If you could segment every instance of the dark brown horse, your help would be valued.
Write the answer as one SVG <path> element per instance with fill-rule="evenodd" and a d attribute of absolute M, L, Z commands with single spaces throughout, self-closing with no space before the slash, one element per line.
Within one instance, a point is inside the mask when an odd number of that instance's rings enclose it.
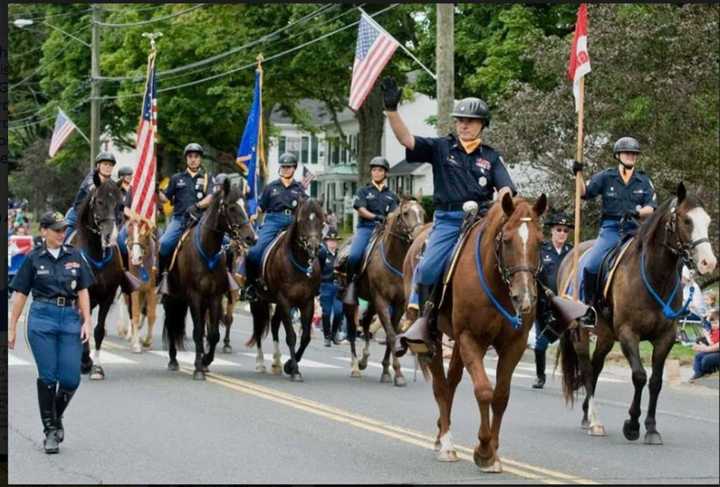
<path fill-rule="evenodd" d="M 456 339 L 447 375 L 445 375 L 441 350 L 442 332 L 436 338 L 436 352 L 428 365 L 424 360 L 420 362 L 424 373 L 431 372 L 434 394 L 439 410 L 437 441 L 438 459 L 442 461 L 456 461 L 458 457 L 450 433 L 450 420 L 452 404 L 456 388 L 461 378 L 463 364 L 470 374 L 481 417 L 478 446 L 474 449 L 474 461 L 484 472 L 502 472 L 502 466 L 498 455 L 500 427 L 509 398 L 512 374 L 526 347 L 527 337 L 535 316 L 537 293 L 535 278 L 540 267 L 539 248 L 543 238 L 538 220 L 546 208 L 546 197 L 542 194 L 533 206 L 522 198 L 506 195 L 492 206 L 484 220 L 472 229 L 462 249 L 445 298 L 438 311 L 438 328 Z M 426 229 L 414 242 L 406 257 L 404 269 L 406 290 L 409 296 L 413 262 L 427 233 Z M 491 345 L 497 353 L 496 384 L 493 388 L 484 364 L 485 354 Z"/>
<path fill-rule="evenodd" d="M 214 358 L 215 348 L 219 340 L 219 322 L 222 311 L 222 297 L 229 289 L 225 254 L 222 250 L 223 237 L 226 233 L 234 240 L 250 245 L 255 242 L 256 236 L 246 212 L 242 189 L 230 185 L 230 180 L 226 179 L 221 188 L 214 193 L 213 200 L 201 219 L 190 231 L 177 253 L 176 260 L 168 275 L 169 294 L 163 299 L 170 360 L 168 366 L 169 370 L 178 370 L 179 366 L 176 357 L 178 344 L 182 342 L 184 334 L 185 315 L 189 305 L 193 323 L 193 338 L 195 345 L 194 380 L 204 380 L 206 371 Z M 207 322 L 208 349 L 205 354 L 204 339 Z"/>
<path fill-rule="evenodd" d="M 281 370 L 281 355 L 279 347 L 279 327 L 281 322 L 284 326 L 290 357 L 285 363 L 282 369 L 295 381 L 303 381 L 298 365 L 306 348 L 310 341 L 311 324 L 314 310 L 314 297 L 318 294 L 321 278 L 320 266 L 317 256 L 322 240 L 322 229 L 324 221 L 324 214 L 321 204 L 312 198 L 301 203 L 296 212 L 294 221 L 268 254 L 265 279 L 270 293 L 259 293 L 259 300 L 251 303 L 251 310 L 253 317 L 253 336 L 246 342 L 247 346 L 257 345 L 256 368 L 257 372 L 266 372 L 261 341 L 271 327 L 274 348 L 272 368 L 272 373 L 279 374 Z M 299 308 L 302 325 L 302 334 L 299 348 L 295 350 L 297 338 L 292 323 L 290 312 L 293 307 Z M 270 320 L 270 303 L 275 303 L 275 310 Z"/>
<path fill-rule="evenodd" d="M 586 330 L 570 330 L 562 336 L 558 352 L 563 374 L 563 390 L 566 401 L 572 403 L 579 388 L 584 385 L 587 394 L 583 404 L 582 428 L 589 429 L 589 435 L 605 436 L 605 429 L 598 417 L 597 404 L 594 400 L 597 382 L 607 355 L 617 339 L 632 369 L 632 380 L 635 391 L 629 411 L 630 418 L 624 422 L 623 433 L 628 440 L 639 439 L 642 390 L 648 381 L 639 353 L 639 341 L 649 341 L 653 344 L 652 373 L 649 382 L 650 397 L 645 424 L 646 429 L 645 444 L 662 444 L 662 439 L 656 427 L 655 413 L 660 390 L 665 360 L 675 342 L 677 317 L 684 306 L 680 281 L 680 271 L 684 262 L 702 274 L 712 273 L 717 262 L 708 239 L 709 216 L 697 196 L 687 193 L 684 185 L 679 183 L 675 198 L 664 203 L 642 224 L 618 265 L 608 289 L 607 298 L 598 313 L 598 321 L 594 331 L 597 337 L 594 353 L 590 359 L 589 334 Z M 559 290 L 566 287 L 571 275 L 573 256 L 569 253 L 561 264 L 558 273 Z M 594 241 L 581 243 L 578 251 L 582 254 Z"/>
<path fill-rule="evenodd" d="M 71 243 L 79 249 L 92 268 L 95 279 L 93 284 L 89 289 L 91 311 L 95 306 L 99 306 L 98 320 L 94 330 L 95 351 L 93 355 L 94 360 L 90 358 L 89 342 L 84 343 L 81 369 L 84 374 L 90 372 L 90 379 L 101 380 L 106 377 L 101 363 L 100 352 L 105 333 L 105 321 L 119 286 L 126 284 L 121 256 L 116 241 L 118 230 L 115 218 L 116 207 L 122 200 L 122 194 L 117 183 L 111 180 L 102 183 L 96 172 L 94 179 L 95 186 L 78 209 L 78 219 L 77 232 Z"/>
<path fill-rule="evenodd" d="M 390 358 L 392 354 L 395 386 L 402 386 L 406 385 L 394 347 L 399 323 L 405 308 L 405 295 L 402 268 L 405 256 L 409 248 L 425 219 L 425 212 L 421 204 L 414 199 L 403 198 L 400 204 L 388 217 L 378 241 L 369 257 L 366 269 L 358 279 L 358 295 L 368 301 L 368 308 L 360 321 L 366 341 L 362 357 L 358 362 L 355 342 L 357 305 L 344 303 L 343 309 L 348 327 L 347 337 L 350 343 L 352 356 L 351 377 L 361 377 L 361 371 L 366 368 L 369 355 L 369 326 L 376 312 L 386 333 L 386 351 L 382 362 L 383 366 L 381 382 L 390 382 Z"/>

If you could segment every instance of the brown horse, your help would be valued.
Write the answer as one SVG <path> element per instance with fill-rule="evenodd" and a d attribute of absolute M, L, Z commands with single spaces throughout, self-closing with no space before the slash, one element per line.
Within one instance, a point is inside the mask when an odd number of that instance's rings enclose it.
<path fill-rule="evenodd" d="M 262 340 L 270 326 L 272 333 L 274 349 L 272 371 L 275 375 L 281 372 L 281 354 L 279 348 L 279 327 L 281 322 L 284 326 L 290 357 L 285 363 L 282 370 L 291 377 L 291 381 L 303 381 L 298 365 L 306 348 L 310 341 L 311 324 L 314 310 L 314 297 L 318 294 L 321 278 L 320 266 L 317 256 L 322 240 L 322 229 L 324 221 L 324 212 L 320 203 L 312 198 L 301 203 L 296 210 L 295 219 L 268 254 L 265 278 L 269 293 L 261 292 L 257 301 L 251 303 L 251 310 L 253 317 L 253 336 L 246 342 L 246 346 L 257 346 L 256 371 L 264 373 L 265 369 L 262 347 Z M 300 310 L 302 333 L 299 349 L 295 350 L 297 338 L 293 326 L 290 312 L 295 306 Z M 274 313 L 270 321 L 270 303 L 276 304 Z"/>
<path fill-rule="evenodd" d="M 157 256 L 158 248 L 154 230 L 147 222 L 130 219 L 126 224 L 128 228 L 127 246 L 129 253 L 129 260 L 128 264 L 129 272 L 142 283 L 138 289 L 130 294 L 127 304 L 130 317 L 131 327 L 129 332 L 124 325 L 119 331 L 120 336 L 127 336 L 133 353 L 141 353 L 143 348 L 150 348 L 152 344 L 152 339 L 156 316 L 157 297 L 156 290 L 157 266 Z M 145 320 L 148 326 L 145 337 L 141 343 L 139 332 Z"/>
<path fill-rule="evenodd" d="M 432 377 L 434 396 L 439 408 L 438 429 L 436 447 L 439 451 L 438 460 L 455 462 L 458 458 L 450 434 L 450 416 L 455 390 L 461 378 L 463 364 L 470 374 L 481 417 L 478 446 L 474 449 L 474 461 L 484 472 L 502 472 L 502 466 L 498 455 L 500 427 L 509 398 L 512 374 L 526 347 L 527 337 L 535 316 L 537 293 L 535 278 L 540 267 L 539 248 L 543 238 L 538 220 L 546 208 L 546 196 L 542 194 L 532 207 L 525 199 L 505 194 L 502 199 L 494 204 L 483 221 L 472 228 L 460 254 L 445 297 L 438 310 L 437 319 L 439 330 L 456 339 L 446 379 L 441 350 L 442 332 L 436 338 L 436 351 L 429 364 L 423 359 L 420 363 L 425 375 L 429 371 Z M 414 260 L 428 231 L 424 230 L 420 237 L 416 239 L 406 257 L 404 268 L 406 291 L 409 295 Z M 485 354 L 491 345 L 497 353 L 496 384 L 494 390 L 484 364 Z M 491 423 L 490 407 L 493 412 Z"/>
<path fill-rule="evenodd" d="M 390 214 L 369 257 L 366 269 L 358 279 L 358 295 L 369 302 L 367 310 L 360 320 L 365 339 L 365 345 L 362 357 L 358 362 L 355 344 L 357 305 L 344 303 L 343 310 L 348 327 L 347 337 L 351 345 L 352 363 L 351 377 L 361 377 L 361 371 L 366 368 L 369 355 L 369 328 L 375 314 L 378 315 L 386 334 L 386 351 L 382 362 L 383 366 L 381 382 L 390 382 L 390 358 L 392 354 L 394 374 L 394 384 L 401 387 L 406 385 L 394 347 L 396 335 L 400 331 L 398 326 L 405 307 L 402 266 L 406 254 L 425 219 L 425 212 L 421 204 L 413 198 L 403 198 L 399 206 Z"/>
<path fill-rule="evenodd" d="M 177 252 L 175 264 L 168 274 L 169 294 L 163 300 L 166 315 L 165 326 L 167 331 L 170 360 L 167 367 L 171 370 L 178 370 L 179 366 L 176 357 L 178 346 L 183 340 L 186 311 L 189 305 L 193 321 L 193 338 L 195 345 L 194 380 L 205 380 L 205 373 L 214 358 L 215 348 L 219 340 L 219 325 L 222 297 L 229 289 L 225 254 L 222 250 L 223 236 L 227 233 L 233 239 L 247 245 L 254 244 L 256 237 L 245 208 L 243 191 L 226 179 L 221 188 L 214 193 L 213 200 L 198 224 L 191 228 L 184 242 Z M 206 320 L 208 349 L 205 353 L 204 338 L 206 330 Z"/>
<path fill-rule="evenodd" d="M 687 303 L 682 303 L 682 291 L 676 292 L 680 285 L 680 269 L 684 262 L 702 274 L 712 273 L 717 262 L 708 239 L 710 219 L 701 202 L 695 195 L 688 194 L 684 185 L 679 183 L 675 198 L 664 203 L 641 226 L 617 267 L 598 315 L 598 322 L 594 330 L 597 339 L 594 352 L 590 359 L 589 334 L 586 330 L 570 330 L 562 336 L 558 352 L 563 374 L 563 390 L 566 401 L 572 404 L 579 388 L 584 385 L 586 393 L 581 426 L 594 436 L 606 436 L 605 429 L 598 417 L 597 403 L 594 399 L 598 378 L 603 368 L 605 359 L 616 341 L 620 341 L 622 350 L 632 369 L 632 380 L 635 392 L 623 430 L 624 436 L 630 441 L 639 439 L 642 390 L 648 381 L 639 353 L 639 341 L 649 341 L 653 344 L 652 373 L 649 382 L 650 397 L 645 424 L 646 429 L 645 444 L 662 444 L 662 439 L 656 427 L 655 413 L 660 390 L 665 360 L 675 342 L 676 332 L 676 320 Z M 558 273 L 558 289 L 564 289 L 571 278 L 573 257 L 569 253 L 561 264 Z M 581 254 L 591 246 L 593 240 L 578 245 Z"/>
<path fill-rule="evenodd" d="M 115 218 L 115 210 L 123 198 L 118 184 L 111 180 L 102 183 L 96 172 L 94 178 L 94 187 L 78 209 L 78 219 L 77 232 L 71 241 L 73 245 L 79 248 L 83 256 L 91 266 L 95 279 L 89 290 L 91 311 L 95 306 L 99 306 L 98 320 L 94 330 L 95 349 L 93 354 L 94 360 L 90 358 L 89 341 L 84 344 L 81 365 L 81 372 L 86 373 L 90 372 L 90 379 L 101 380 L 106 377 L 100 361 L 100 352 L 105 333 L 105 321 L 119 286 L 126 284 L 121 256 L 116 241 L 118 231 Z"/>

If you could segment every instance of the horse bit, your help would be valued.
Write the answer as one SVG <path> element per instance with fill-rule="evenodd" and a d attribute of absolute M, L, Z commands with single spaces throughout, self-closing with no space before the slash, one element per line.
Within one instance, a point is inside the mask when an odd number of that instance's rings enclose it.
<path fill-rule="evenodd" d="M 687 242 L 683 242 L 680 238 L 676 231 L 677 223 L 677 198 L 672 200 L 669 211 L 671 215 L 666 222 L 665 227 L 666 231 L 663 244 L 669 249 L 672 254 L 679 256 L 684 265 L 692 269 L 697 270 L 696 262 L 691 252 L 698 246 L 705 242 L 710 243 L 710 239 L 706 237 Z M 668 243 L 668 234 L 672 234 L 675 238 L 675 244 Z"/>
<path fill-rule="evenodd" d="M 504 233 L 501 227 L 501 230 L 495 238 L 495 251 L 498 270 L 503 280 L 509 288 L 510 286 L 510 281 L 513 275 L 517 273 L 526 272 L 531 274 L 535 281 L 542 268 L 542 259 L 539 259 L 538 266 L 534 269 L 524 265 L 520 266 L 514 266 L 506 268 L 501 247 Z M 528 217 L 524 217 L 520 219 L 523 222 L 529 222 L 533 220 Z"/>

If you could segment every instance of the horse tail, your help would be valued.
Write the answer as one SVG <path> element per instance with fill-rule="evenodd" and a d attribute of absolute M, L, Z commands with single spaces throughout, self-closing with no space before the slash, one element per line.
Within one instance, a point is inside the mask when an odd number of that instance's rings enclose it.
<path fill-rule="evenodd" d="M 165 316 L 162 335 L 163 343 L 169 343 L 169 340 L 173 340 L 177 349 L 181 351 L 184 350 L 185 324 L 185 317 L 187 313 L 187 309 L 188 305 L 183 301 L 169 296 L 164 296 L 162 301 L 164 306 Z"/>
<path fill-rule="evenodd" d="M 264 303 L 251 303 L 251 310 L 253 318 L 253 335 L 245 342 L 245 346 L 249 347 L 253 347 L 259 344 L 267 336 L 270 326 L 269 305 Z"/>
<path fill-rule="evenodd" d="M 426 354 L 420 354 L 416 355 L 418 364 L 424 378 L 426 382 L 430 382 L 432 378 L 430 368 L 430 364 L 432 359 Z M 442 353 L 442 350 L 438 352 L 438 353 Z"/>
<path fill-rule="evenodd" d="M 556 366 L 561 363 L 563 382 L 563 394 L 566 404 L 573 406 L 574 402 L 577 397 L 577 392 L 583 384 L 583 379 L 580 367 L 579 359 L 570 334 L 571 330 L 562 334 L 560 338 L 556 359 Z"/>

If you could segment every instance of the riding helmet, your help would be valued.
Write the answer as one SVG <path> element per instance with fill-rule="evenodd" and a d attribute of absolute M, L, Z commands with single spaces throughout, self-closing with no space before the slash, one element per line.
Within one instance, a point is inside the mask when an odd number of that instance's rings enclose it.
<path fill-rule="evenodd" d="M 97 164 L 104 161 L 111 162 L 114 166 L 117 162 L 115 157 L 112 153 L 108 152 L 101 152 L 96 156 L 95 163 Z"/>
<path fill-rule="evenodd" d="M 484 127 L 488 127 L 490 122 L 491 117 L 488 105 L 484 101 L 479 98 L 473 97 L 469 97 L 463 99 L 458 102 L 452 114 L 453 117 L 474 118 L 480 119 L 483 123 Z"/>
<path fill-rule="evenodd" d="M 280 156 L 279 161 L 279 166 L 290 166 L 297 167 L 298 163 L 298 159 L 296 155 L 290 152 L 285 152 Z"/>
<path fill-rule="evenodd" d="M 201 156 L 204 155 L 204 150 L 202 146 L 200 144 L 196 143 L 190 143 L 185 147 L 184 152 L 184 158 L 189 153 L 194 152 L 199 153 Z"/>
<path fill-rule="evenodd" d="M 381 167 L 388 171 L 390 170 L 390 166 L 388 160 L 381 156 L 377 156 L 370 160 L 370 161 L 369 165 L 371 169 L 374 167 Z"/>
<path fill-rule="evenodd" d="M 634 153 L 639 154 L 641 151 L 639 142 L 635 138 L 631 137 L 622 137 L 615 142 L 613 149 L 613 155 L 617 158 L 618 154 L 623 152 Z"/>
<path fill-rule="evenodd" d="M 133 169 L 129 166 L 126 165 L 121 167 L 118 171 L 118 175 L 119 177 L 132 176 L 133 174 Z"/>

